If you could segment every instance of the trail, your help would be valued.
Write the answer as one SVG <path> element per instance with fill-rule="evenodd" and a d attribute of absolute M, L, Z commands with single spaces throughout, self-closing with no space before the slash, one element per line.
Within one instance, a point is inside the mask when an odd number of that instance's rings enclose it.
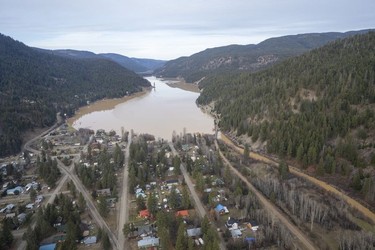
<path fill-rule="evenodd" d="M 305 179 L 327 191 L 328 191 L 337 196 L 343 200 L 348 204 L 360 212 L 374 223 L 375 223 L 375 214 L 370 210 L 366 207 L 354 199 L 345 194 L 336 188 L 327 183 L 309 175 L 304 173 L 300 170 L 293 166 L 289 165 L 289 171 L 293 174 Z M 254 152 L 250 152 L 249 157 L 275 166 L 280 164 L 269 157 L 264 156 Z M 242 154 L 243 153 L 243 149 L 234 144 L 227 136 L 222 133 L 221 136 L 221 140 L 225 143 L 233 148 Z"/>
<path fill-rule="evenodd" d="M 246 177 L 245 177 L 235 168 L 232 165 L 223 154 L 220 149 L 216 140 L 215 139 L 215 143 L 221 157 L 228 166 L 232 172 L 238 176 L 248 187 L 257 197 L 267 211 L 268 211 L 279 219 L 282 224 L 286 226 L 293 235 L 298 238 L 299 241 L 308 249 L 316 249 L 314 245 L 304 234 L 304 233 L 291 223 L 285 215 L 274 205 L 250 183 Z"/>

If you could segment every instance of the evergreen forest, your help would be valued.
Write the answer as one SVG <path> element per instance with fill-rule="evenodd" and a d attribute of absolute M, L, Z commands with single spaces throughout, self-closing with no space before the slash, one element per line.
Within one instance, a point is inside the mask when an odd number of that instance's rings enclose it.
<path fill-rule="evenodd" d="M 297 57 L 289 59 L 268 69 L 255 73 L 240 73 L 218 74 L 206 78 L 199 86 L 203 89 L 197 101 L 199 105 L 212 105 L 219 119 L 219 127 L 225 132 L 241 138 L 251 138 L 251 142 L 263 145 L 262 149 L 281 158 L 296 159 L 302 167 L 315 166 L 316 173 L 322 176 L 326 174 L 339 174 L 349 177 L 351 187 L 363 194 L 368 201 L 374 202 L 375 179 L 368 166 L 375 166 L 375 58 L 375 32 L 364 34 L 336 41 Z"/>
<path fill-rule="evenodd" d="M 69 116 L 73 115 L 76 109 L 91 102 L 105 98 L 117 98 L 140 91 L 142 87 L 150 86 L 150 83 L 133 72 L 126 69 L 112 61 L 104 59 L 77 59 L 58 56 L 29 47 L 4 35 L 0 34 L 0 157 L 18 153 L 21 148 L 24 131 L 50 126 L 56 121 L 56 114 Z"/>

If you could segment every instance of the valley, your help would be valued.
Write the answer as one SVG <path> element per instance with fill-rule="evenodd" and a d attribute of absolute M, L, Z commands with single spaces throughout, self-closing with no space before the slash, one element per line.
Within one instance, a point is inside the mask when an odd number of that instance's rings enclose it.
<path fill-rule="evenodd" d="M 0 202 L 1 213 L 0 246 L 12 249 L 31 249 L 48 246 L 59 249 L 203 249 L 372 249 L 375 244 L 375 161 L 374 116 L 375 90 L 375 32 L 366 30 L 356 32 L 309 34 L 269 39 L 257 45 L 229 46 L 205 50 L 191 56 L 169 61 L 131 58 L 115 54 L 97 54 L 87 51 L 34 49 L 3 35 L 0 40 L 0 71 L 9 73 L 1 76 L 0 152 L 2 195 Z M 141 76 L 123 67 L 132 62 L 137 69 L 154 71 L 157 76 Z M 44 131 L 32 139 L 24 143 L 20 134 L 34 129 Z"/>

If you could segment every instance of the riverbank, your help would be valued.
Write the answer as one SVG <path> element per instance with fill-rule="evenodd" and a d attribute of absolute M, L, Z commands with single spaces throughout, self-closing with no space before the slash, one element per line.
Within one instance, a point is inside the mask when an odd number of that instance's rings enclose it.
<path fill-rule="evenodd" d="M 174 88 L 178 88 L 183 90 L 192 92 L 196 93 L 200 93 L 200 90 L 198 85 L 194 83 L 186 83 L 185 80 L 177 78 L 166 78 L 162 79 L 165 80 L 167 85 L 170 87 Z"/>
<path fill-rule="evenodd" d="M 144 89 L 140 92 L 135 93 L 129 96 L 125 96 L 121 98 L 109 99 L 105 99 L 97 101 L 86 106 L 81 107 L 78 111 L 76 111 L 75 115 L 67 120 L 68 125 L 71 126 L 79 119 L 83 116 L 92 112 L 109 110 L 114 108 L 117 105 L 128 101 L 137 97 L 140 97 L 150 92 L 151 88 L 142 88 Z"/>

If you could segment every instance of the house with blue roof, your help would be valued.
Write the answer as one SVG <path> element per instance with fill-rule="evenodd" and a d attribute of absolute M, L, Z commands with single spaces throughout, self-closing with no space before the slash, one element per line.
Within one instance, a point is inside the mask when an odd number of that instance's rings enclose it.
<path fill-rule="evenodd" d="M 229 211 L 226 206 L 221 205 L 223 204 L 219 204 L 215 207 L 215 211 L 220 214 L 220 215 L 229 213 Z"/>

